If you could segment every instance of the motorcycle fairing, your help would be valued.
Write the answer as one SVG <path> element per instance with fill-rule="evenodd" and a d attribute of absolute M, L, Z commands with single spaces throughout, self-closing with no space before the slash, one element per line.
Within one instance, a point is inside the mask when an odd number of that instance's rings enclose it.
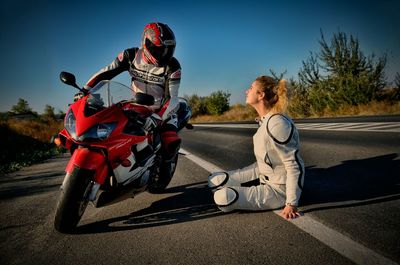
<path fill-rule="evenodd" d="M 76 167 L 84 169 L 91 170 L 95 171 L 94 177 L 94 181 L 102 185 L 105 181 L 108 175 L 108 167 L 107 163 L 106 156 L 97 150 L 93 150 L 86 148 L 77 148 L 74 152 L 71 158 L 68 163 L 65 171 L 68 173 L 72 173 L 72 172 Z"/>
<path fill-rule="evenodd" d="M 120 122 L 119 126 L 111 133 L 110 137 L 120 134 L 122 129 L 125 125 L 127 121 L 126 120 L 124 115 L 120 108 L 116 105 L 111 106 L 100 111 L 90 116 L 86 116 L 84 110 L 87 103 L 88 96 L 86 96 L 72 104 L 69 111 L 73 112 L 77 120 L 81 121 L 75 124 L 76 134 L 78 137 L 87 131 L 93 126 L 97 124 L 104 123 Z"/>

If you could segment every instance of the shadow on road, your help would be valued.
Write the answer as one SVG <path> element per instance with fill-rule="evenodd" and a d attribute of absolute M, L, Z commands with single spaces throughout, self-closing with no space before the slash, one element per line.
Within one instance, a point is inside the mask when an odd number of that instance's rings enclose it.
<path fill-rule="evenodd" d="M 19 197 L 29 196 L 59 189 L 64 171 L 44 171 L 44 172 L 25 174 L 21 176 L 4 177 L 0 179 L 0 200 L 6 200 L 13 199 Z"/>
<path fill-rule="evenodd" d="M 208 188 L 206 182 L 200 182 L 171 188 L 166 190 L 166 193 L 180 193 L 155 202 L 149 207 L 129 214 L 127 215 L 96 222 L 78 227 L 76 233 L 80 234 L 97 233 L 103 233 L 116 231 L 137 229 L 151 227 L 194 221 L 225 214 L 218 210 L 213 202 L 211 192 Z"/>
<path fill-rule="evenodd" d="M 338 165 L 328 168 L 307 167 L 304 188 L 301 203 L 303 213 L 320 210 L 369 204 L 393 200 L 400 198 L 400 161 L 397 153 L 358 160 L 347 160 Z M 218 210 L 213 202 L 212 195 L 205 181 L 166 189 L 166 193 L 175 194 L 155 202 L 149 207 L 129 214 L 88 224 L 78 227 L 76 233 L 80 234 L 101 233 L 147 228 L 193 221 L 223 215 L 225 214 Z"/>
<path fill-rule="evenodd" d="M 312 166 L 306 168 L 306 174 L 303 192 L 300 204 L 304 207 L 304 212 L 309 212 L 319 210 L 370 204 L 393 200 L 400 198 L 400 160 L 397 153 L 358 160 L 350 160 L 344 161 L 340 164 L 329 168 L 316 168 Z"/>

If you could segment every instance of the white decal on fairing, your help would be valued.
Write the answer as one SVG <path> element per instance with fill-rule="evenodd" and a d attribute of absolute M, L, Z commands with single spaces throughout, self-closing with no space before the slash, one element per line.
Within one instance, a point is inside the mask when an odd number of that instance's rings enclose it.
<path fill-rule="evenodd" d="M 124 182 L 123 185 L 126 185 L 139 178 L 140 177 L 142 177 L 141 181 L 140 181 L 142 186 L 143 185 L 145 184 L 143 182 L 147 181 L 150 172 L 149 171 L 149 167 L 153 165 L 155 156 L 154 154 L 151 158 L 149 158 L 145 165 L 142 167 L 138 167 L 131 172 L 132 174 L 133 172 L 134 176 Z"/>
<path fill-rule="evenodd" d="M 118 167 L 114 169 L 114 173 L 118 183 L 122 183 L 126 181 L 131 178 L 135 179 L 136 178 L 140 176 L 141 175 L 138 175 L 135 177 L 136 172 L 134 171 L 130 172 L 131 166 L 127 167 L 125 167 L 121 165 L 118 166 Z M 132 152 L 129 157 L 126 159 L 128 160 L 132 163 L 130 164 L 133 165 L 137 162 L 136 161 Z"/>

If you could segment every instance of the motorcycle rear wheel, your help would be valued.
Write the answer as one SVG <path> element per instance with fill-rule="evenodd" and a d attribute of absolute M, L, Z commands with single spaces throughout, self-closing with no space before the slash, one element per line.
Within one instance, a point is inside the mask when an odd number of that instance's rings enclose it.
<path fill-rule="evenodd" d="M 56 230 L 62 233 L 73 233 L 83 214 L 88 204 L 89 200 L 88 200 L 91 189 L 93 185 L 92 181 L 94 172 L 87 170 L 75 168 L 71 174 L 65 176 L 66 179 L 59 198 L 56 210 L 54 225 Z"/>
<path fill-rule="evenodd" d="M 171 160 L 166 161 L 162 161 L 158 171 L 156 175 L 150 182 L 149 187 L 148 185 L 148 190 L 150 193 L 157 194 L 164 192 L 164 191 L 169 184 L 172 179 L 173 175 L 174 175 L 178 160 L 178 151 Z"/>

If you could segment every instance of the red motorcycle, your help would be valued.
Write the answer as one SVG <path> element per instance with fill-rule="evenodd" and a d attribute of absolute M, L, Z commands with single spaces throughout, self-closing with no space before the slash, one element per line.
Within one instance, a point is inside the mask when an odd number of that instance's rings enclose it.
<path fill-rule="evenodd" d="M 102 81 L 88 92 L 78 87 L 73 74 L 62 72 L 59 77 L 65 84 L 73 86 L 81 91 L 83 96 L 71 105 L 65 117 L 64 124 L 65 128 L 59 133 L 57 140 L 61 145 L 70 150 L 72 156 L 66 168 L 66 175 L 61 187 L 61 192 L 56 210 L 54 226 L 59 232 L 73 232 L 80 220 L 89 202 L 92 201 L 95 207 L 100 207 L 112 204 L 135 195 L 146 190 L 152 193 L 161 193 L 171 181 L 177 164 L 179 145 L 172 154 L 166 155 L 161 145 L 161 138 L 158 126 L 148 132 L 143 127 L 146 119 L 154 113 L 154 97 L 141 93 L 136 93 L 131 89 L 119 83 L 111 81 Z M 180 105 L 177 113 L 178 119 L 178 131 L 185 127 L 189 129 L 193 128 L 188 122 L 192 113 L 191 109 L 186 100 L 180 98 Z M 165 111 L 167 103 L 156 113 L 160 115 Z"/>

